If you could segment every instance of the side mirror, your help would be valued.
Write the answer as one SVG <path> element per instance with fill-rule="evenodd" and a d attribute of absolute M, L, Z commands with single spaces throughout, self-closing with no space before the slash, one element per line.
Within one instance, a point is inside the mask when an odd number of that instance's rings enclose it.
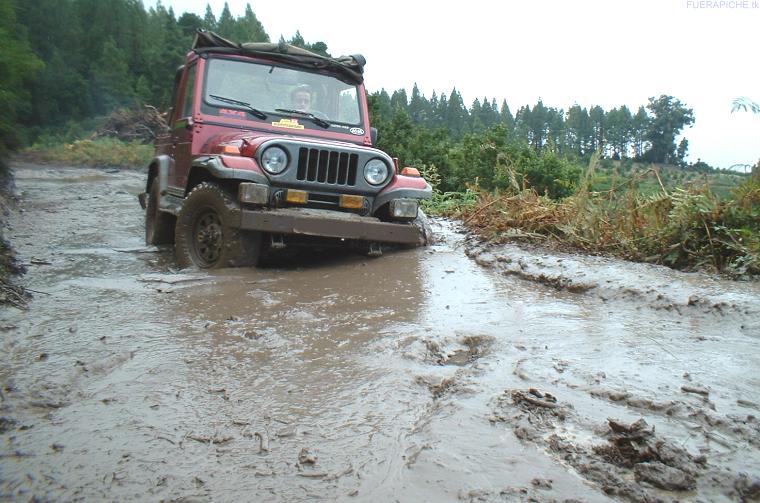
<path fill-rule="evenodd" d="M 370 130 L 371 142 L 373 147 L 376 147 L 377 143 L 378 135 L 378 131 L 376 127 L 371 127 Z"/>

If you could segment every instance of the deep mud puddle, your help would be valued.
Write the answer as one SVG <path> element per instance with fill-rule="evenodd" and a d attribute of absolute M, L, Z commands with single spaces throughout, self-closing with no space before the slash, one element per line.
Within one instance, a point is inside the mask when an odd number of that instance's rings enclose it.
<path fill-rule="evenodd" d="M 0 500 L 237 501 L 671 501 L 753 501 L 760 497 L 760 381 L 759 293 L 756 285 L 728 283 L 620 262 L 553 255 L 511 247 L 493 248 L 469 243 L 453 223 L 435 222 L 439 243 L 425 249 L 389 252 L 377 260 L 354 255 L 302 255 L 293 261 L 260 269 L 232 269 L 215 272 L 175 271 L 171 251 L 143 246 L 142 214 L 134 196 L 144 182 L 141 173 L 20 165 L 16 174 L 23 212 L 12 215 L 10 235 L 29 271 L 22 281 L 37 292 L 27 311 L 3 310 L 0 382 Z"/>

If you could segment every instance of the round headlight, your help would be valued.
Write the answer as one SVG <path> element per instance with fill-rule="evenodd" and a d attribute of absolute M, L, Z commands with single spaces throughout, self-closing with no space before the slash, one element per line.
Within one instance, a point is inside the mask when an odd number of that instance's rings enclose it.
<path fill-rule="evenodd" d="M 261 158 L 263 167 L 266 171 L 272 174 L 280 174 L 286 169 L 288 162 L 288 158 L 286 153 L 282 148 L 275 146 L 266 149 L 263 153 Z"/>
<path fill-rule="evenodd" d="M 367 162 L 364 168 L 364 176 L 367 182 L 373 185 L 378 185 L 385 181 L 388 176 L 389 171 L 386 163 L 380 159 L 375 158 Z"/>

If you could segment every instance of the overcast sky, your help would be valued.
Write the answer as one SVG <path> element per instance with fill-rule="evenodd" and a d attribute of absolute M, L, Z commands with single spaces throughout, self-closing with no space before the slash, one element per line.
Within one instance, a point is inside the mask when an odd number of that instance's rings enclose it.
<path fill-rule="evenodd" d="M 733 99 L 744 95 L 760 103 L 760 72 L 757 33 L 760 22 L 760 0 L 598 0 L 577 0 L 422 2 L 391 0 L 371 2 L 227 0 L 234 17 L 242 16 L 248 2 L 272 40 L 291 38 L 298 29 L 307 42 L 324 41 L 332 55 L 361 53 L 366 57 L 365 84 L 370 93 L 384 87 L 389 93 L 403 87 L 410 93 L 414 82 L 428 99 L 434 91 L 448 94 L 455 85 L 468 107 L 475 98 L 506 99 L 513 115 L 521 105 L 534 105 L 540 97 L 546 105 L 566 110 L 575 103 L 585 107 L 600 105 L 606 110 L 625 104 L 634 111 L 652 96 L 670 94 L 695 111 L 696 124 L 682 132 L 689 141 L 689 161 L 699 158 L 717 167 L 756 163 L 760 158 L 760 116 L 745 112 L 731 113 Z M 204 15 L 207 0 L 162 0 L 162 5 L 173 8 L 177 17 L 186 11 Z M 225 3 L 210 2 L 217 20 Z M 155 0 L 143 0 L 147 8 L 154 6 Z"/>

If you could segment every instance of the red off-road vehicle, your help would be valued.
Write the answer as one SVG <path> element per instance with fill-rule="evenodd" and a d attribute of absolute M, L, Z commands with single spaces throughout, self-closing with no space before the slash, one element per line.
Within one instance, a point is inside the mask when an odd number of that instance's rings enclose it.
<path fill-rule="evenodd" d="M 145 211 L 147 244 L 175 244 L 176 259 L 181 267 L 211 268 L 257 264 L 263 250 L 277 250 L 293 245 L 320 245 L 344 242 L 361 245 L 369 254 L 379 254 L 383 243 L 414 245 L 427 243 L 426 226 L 420 224 L 419 200 L 431 197 L 431 186 L 411 167 L 399 171 L 397 160 L 375 147 L 377 131 L 370 127 L 363 77 L 364 57 L 327 58 L 287 44 L 233 43 L 210 32 L 200 31 L 175 79 L 174 102 L 167 134 L 156 140 L 156 156 L 150 164 L 146 190 L 139 198 Z"/>

